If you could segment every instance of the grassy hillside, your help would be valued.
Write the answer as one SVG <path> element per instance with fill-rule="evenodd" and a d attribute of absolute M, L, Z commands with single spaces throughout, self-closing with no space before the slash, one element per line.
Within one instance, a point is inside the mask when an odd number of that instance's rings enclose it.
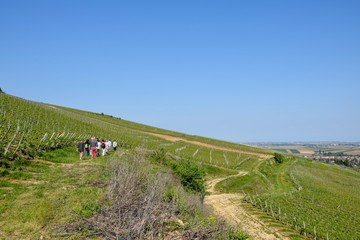
<path fill-rule="evenodd" d="M 54 205 L 46 206 L 47 202 L 41 200 L 51 188 L 44 183 L 53 181 L 51 176 L 62 177 L 58 168 L 47 164 L 34 164 L 37 159 L 51 160 L 52 153 L 56 153 L 53 159 L 58 159 L 61 149 L 72 146 L 79 140 L 96 136 L 100 138 L 116 140 L 123 151 L 128 150 L 132 151 L 138 147 L 148 150 L 157 151 L 161 149 L 174 161 L 188 160 L 204 170 L 207 178 L 230 176 L 216 185 L 216 189 L 224 193 L 245 193 L 247 201 L 281 223 L 292 227 L 301 234 L 310 238 L 325 239 L 360 239 L 359 227 L 360 223 L 360 173 L 345 168 L 317 163 L 305 159 L 288 156 L 284 162 L 279 163 L 272 156 L 273 152 L 234 143 L 184 134 L 131 122 L 111 116 L 52 105 L 32 102 L 0 93 L 0 173 L 1 177 L 0 190 L 2 207 L 0 213 L 2 217 L 14 216 L 19 214 L 19 217 L 0 226 L 5 227 L 11 234 L 18 230 L 10 230 L 17 220 L 24 221 L 31 216 L 23 216 L 19 213 L 9 211 L 9 209 L 18 208 L 25 204 L 27 196 L 38 197 L 36 204 L 45 205 L 39 211 L 49 208 L 60 208 L 55 201 Z M 95 213 L 103 191 L 97 188 L 88 190 L 75 187 L 76 191 L 94 191 L 93 201 L 88 202 L 83 199 L 72 210 L 80 214 Z M 36 218 L 47 227 L 45 223 L 54 217 L 44 214 Z M 80 171 L 80 183 L 83 177 L 87 179 L 89 175 Z M 75 161 L 75 155 L 69 161 L 77 166 L 81 164 Z M 40 184 L 28 184 L 27 179 L 40 182 Z M 69 202 L 76 201 L 75 196 L 69 195 Z M 64 209 L 65 222 L 69 222 L 68 215 Z M 60 156 L 61 162 L 69 158 Z M 170 163 L 164 165 L 177 166 Z M 28 161 L 33 161 L 28 167 Z"/>
<path fill-rule="evenodd" d="M 168 173 L 171 169 L 165 165 L 154 163 L 149 163 L 147 155 L 153 150 L 157 150 L 170 145 L 168 141 L 148 134 L 144 131 L 152 128 L 107 116 L 33 102 L 7 95 L 0 94 L 1 123 L 0 128 L 1 147 L 0 160 L 0 239 L 38 239 L 42 237 L 49 239 L 109 238 L 134 239 L 152 235 L 160 237 L 173 234 L 177 237 L 191 238 L 195 236 L 224 239 L 230 237 L 245 238 L 243 234 L 232 230 L 207 213 L 201 203 L 201 197 L 188 178 L 185 182 L 183 177 L 200 172 L 197 164 L 188 163 L 184 165 L 174 158 L 171 162 L 171 166 L 177 169 L 174 173 Z M 84 161 L 79 161 L 74 145 L 81 139 L 86 139 L 96 135 L 101 139 L 115 139 L 120 145 L 121 155 L 115 153 L 92 162 L 88 156 Z M 198 175 L 199 185 L 204 192 L 202 175 Z M 120 210 L 127 210 L 121 214 L 123 221 L 118 222 Z M 128 167 L 140 160 L 143 161 L 132 168 Z M 118 186 L 126 186 L 120 194 Z M 144 149 L 141 156 L 137 153 L 140 149 Z M 130 203 L 132 208 L 127 209 Z"/>
<path fill-rule="evenodd" d="M 286 225 L 292 226 L 302 234 L 311 238 L 324 239 L 360 239 L 360 234 L 359 230 L 360 218 L 360 173 L 353 170 L 311 161 L 306 159 L 290 157 L 287 160 L 280 164 L 273 159 L 259 161 L 258 164 L 246 165 L 245 170 L 250 172 L 245 176 L 229 178 L 217 185 L 217 189 L 223 192 L 234 192 L 243 191 L 247 195 L 247 199 L 252 205 L 261 209 L 269 215 Z"/>
<path fill-rule="evenodd" d="M 91 122 L 96 122 L 96 120 L 100 120 L 101 124 L 105 122 L 114 126 L 122 127 L 137 134 L 137 135 L 145 132 L 148 133 L 157 133 L 186 139 L 190 141 L 199 141 L 205 143 L 213 144 L 219 146 L 226 147 L 253 152 L 260 153 L 269 153 L 269 151 L 257 148 L 250 147 L 243 145 L 224 141 L 220 140 L 191 135 L 181 133 L 167 130 L 137 123 L 121 119 L 117 117 L 112 116 L 101 113 L 95 113 L 74 109 L 57 106 L 52 106 L 55 108 L 64 110 L 68 114 L 72 113 L 74 118 L 77 119 L 81 118 L 86 119 Z M 155 146 L 158 147 L 159 143 Z"/>
<path fill-rule="evenodd" d="M 0 178 L 0 239 L 40 239 L 41 235 L 47 239 L 57 239 L 64 232 L 63 228 L 70 223 L 78 221 L 83 217 L 87 217 L 94 214 L 98 211 L 102 197 L 105 192 L 104 188 L 96 187 L 96 183 L 104 182 L 108 178 L 105 173 L 106 164 L 105 160 L 94 162 L 85 161 L 81 162 L 78 159 L 78 154 L 71 148 L 63 148 L 44 154 L 43 158 L 47 160 L 35 159 L 37 160 L 16 161 L 16 168 L 11 168 L 7 170 L 12 174 Z"/>

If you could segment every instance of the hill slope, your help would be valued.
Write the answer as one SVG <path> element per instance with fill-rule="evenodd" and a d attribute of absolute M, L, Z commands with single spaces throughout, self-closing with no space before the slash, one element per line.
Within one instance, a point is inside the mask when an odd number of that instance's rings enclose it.
<path fill-rule="evenodd" d="M 1 174 L 5 176 L 10 172 L 4 168 L 14 163 L 8 161 L 25 158 L 32 159 L 54 149 L 72 146 L 80 139 L 85 139 L 95 136 L 105 139 L 116 139 L 122 149 L 133 149 L 140 146 L 149 150 L 155 150 L 163 149 L 170 155 L 179 159 L 187 159 L 200 164 L 206 173 L 209 180 L 215 178 L 224 177 L 223 181 L 218 182 L 215 187 L 218 194 L 237 193 L 241 192 L 249 204 L 260 209 L 275 221 L 292 228 L 299 233 L 320 239 L 360 239 L 359 229 L 360 221 L 360 173 L 345 168 L 317 163 L 304 159 L 288 156 L 284 162 L 280 163 L 274 160 L 271 152 L 265 150 L 228 142 L 184 134 L 148 126 L 120 119 L 115 117 L 47 104 L 33 102 L 0 93 L 0 140 Z M 235 175 L 239 171 L 247 173 L 242 175 Z M 240 203 L 233 203 L 235 207 L 240 207 Z"/>

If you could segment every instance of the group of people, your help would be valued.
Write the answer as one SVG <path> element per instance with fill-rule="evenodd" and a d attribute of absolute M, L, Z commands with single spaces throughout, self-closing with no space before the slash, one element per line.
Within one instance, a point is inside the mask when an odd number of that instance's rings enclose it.
<path fill-rule="evenodd" d="M 116 151 L 118 145 L 116 141 L 112 142 L 109 138 L 106 142 L 104 139 L 100 141 L 99 139 L 95 137 L 91 137 L 91 139 L 87 139 L 86 141 L 80 140 L 77 145 L 77 150 L 79 153 L 80 160 L 82 160 L 83 156 L 88 156 L 90 155 L 92 159 L 95 159 L 100 156 L 100 150 L 103 157 L 107 153 L 112 149 Z"/>

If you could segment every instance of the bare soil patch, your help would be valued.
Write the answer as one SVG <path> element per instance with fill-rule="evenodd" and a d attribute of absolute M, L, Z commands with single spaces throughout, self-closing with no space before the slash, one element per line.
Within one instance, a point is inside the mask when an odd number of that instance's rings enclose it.
<path fill-rule="evenodd" d="M 29 184 L 33 185 L 32 184 L 38 185 L 36 184 L 44 184 L 48 182 L 44 181 L 30 179 L 26 180 L 18 179 L 4 179 L 7 181 L 13 183 Z"/>
<path fill-rule="evenodd" d="M 239 172 L 239 174 L 221 178 L 214 179 L 208 182 L 208 191 L 212 194 L 204 198 L 204 203 L 212 208 L 216 214 L 222 217 L 227 222 L 232 225 L 236 227 L 240 226 L 252 239 L 261 240 L 284 239 L 290 239 L 278 231 L 280 230 L 275 227 L 270 226 L 263 221 L 258 217 L 254 215 L 247 211 L 244 205 L 243 200 L 244 198 L 243 194 L 238 193 L 232 194 L 222 194 L 216 193 L 214 188 L 216 184 L 230 177 L 245 175 L 248 173 L 246 172 Z"/>

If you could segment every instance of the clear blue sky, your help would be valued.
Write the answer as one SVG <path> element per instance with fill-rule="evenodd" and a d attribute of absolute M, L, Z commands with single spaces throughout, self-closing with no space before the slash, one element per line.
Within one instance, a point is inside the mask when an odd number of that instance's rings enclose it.
<path fill-rule="evenodd" d="M 7 93 L 32 100 L 97 112 L 102 112 L 129 120 L 163 128 L 198 135 L 238 142 L 271 141 L 360 141 L 360 1 L 267 1 L 185 1 L 32 1 L 2 0 L 0 5 L 0 87 Z"/>

